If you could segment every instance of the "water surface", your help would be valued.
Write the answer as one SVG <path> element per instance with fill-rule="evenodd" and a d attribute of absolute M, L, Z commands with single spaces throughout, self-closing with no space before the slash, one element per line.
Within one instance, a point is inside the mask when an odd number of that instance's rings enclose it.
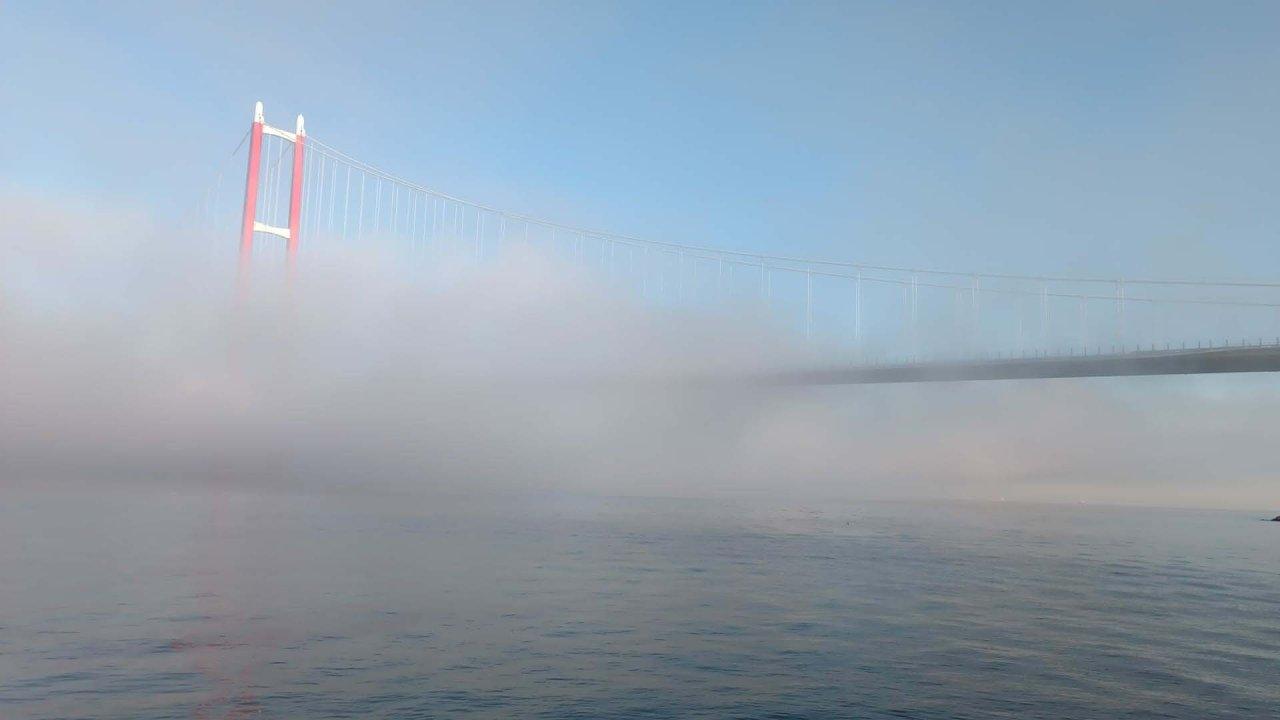
<path fill-rule="evenodd" d="M 993 504 L 866 504 L 559 498 L 485 500 L 241 492 L 132 490 L 110 493 L 5 493 L 0 511 L 0 718 L 554 717 L 1181 718 L 1275 717 L 1280 708 L 1280 527 L 1247 513 Z"/>

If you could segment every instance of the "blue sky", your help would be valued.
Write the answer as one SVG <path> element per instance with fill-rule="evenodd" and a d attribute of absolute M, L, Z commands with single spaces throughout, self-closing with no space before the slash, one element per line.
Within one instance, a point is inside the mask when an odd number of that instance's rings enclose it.
<path fill-rule="evenodd" d="M 1273 278 L 1280 259 L 1275 202 L 1280 162 L 1280 5 L 1238 3 L 694 3 L 53 3 L 17 1 L 0 6 L 0 186 L 172 214 L 195 201 L 248 125 L 254 100 L 265 100 L 269 122 L 285 127 L 302 111 L 314 136 L 369 161 L 448 192 L 578 224 L 663 240 L 884 263 L 994 271 Z"/>

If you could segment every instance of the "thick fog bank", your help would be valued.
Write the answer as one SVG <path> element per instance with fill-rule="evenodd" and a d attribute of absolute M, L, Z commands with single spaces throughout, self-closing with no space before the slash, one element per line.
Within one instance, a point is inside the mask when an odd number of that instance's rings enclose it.
<path fill-rule="evenodd" d="M 766 494 L 786 498 L 956 498 L 1103 502 L 1267 508 L 1280 503 L 1274 448 L 1280 382 L 1269 376 L 1005 382 L 909 386 L 773 388 L 689 381 L 805 362 L 812 353 L 787 329 L 744 315 L 684 313 L 648 305 L 596 283 L 590 273 L 534 251 L 515 248 L 482 267 L 440 259 L 415 261 L 358 249 L 309 255 L 291 282 L 279 266 L 260 262 L 243 292 L 234 290 L 233 256 L 202 236 L 160 231 L 139 214 L 55 205 L 34 197 L 10 197 L 0 206 L 0 487 L 127 483 L 173 487 L 190 483 L 293 488 L 415 488 L 453 492 L 525 490 L 680 496 Z"/>

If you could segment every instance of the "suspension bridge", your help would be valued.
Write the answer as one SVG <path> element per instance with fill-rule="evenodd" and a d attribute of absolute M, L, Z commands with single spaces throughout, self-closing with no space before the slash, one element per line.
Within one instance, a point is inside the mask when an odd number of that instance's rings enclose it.
<path fill-rule="evenodd" d="M 252 124 L 231 158 L 247 155 L 247 174 L 240 215 L 239 266 L 243 278 L 254 264 L 282 264 L 289 273 L 307 247 L 372 245 L 402 254 L 407 261 L 463 260 L 478 264 L 495 259 L 515 243 L 590 269 L 607 284 L 655 306 L 768 318 L 800 342 L 821 350 L 807 368 L 779 368 L 764 379 L 776 383 L 838 384 L 1255 372 L 1280 371 L 1280 282 L 1178 278 L 1138 278 L 1002 273 L 899 266 L 761 253 L 649 239 L 577 227 L 460 198 L 400 177 L 307 135 L 301 115 L 291 131 L 269 125 L 258 102 Z M 206 196 L 206 217 L 219 217 L 222 176 Z"/>

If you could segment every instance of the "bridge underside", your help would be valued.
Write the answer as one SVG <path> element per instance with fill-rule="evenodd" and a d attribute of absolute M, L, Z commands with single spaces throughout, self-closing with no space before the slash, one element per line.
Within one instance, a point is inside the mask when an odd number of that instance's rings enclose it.
<path fill-rule="evenodd" d="M 988 380 L 1035 379 L 1263 372 L 1280 371 L 1280 346 L 1144 352 L 1113 355 L 1023 358 L 869 366 L 836 367 L 779 373 L 768 378 L 780 384 L 810 384 L 815 385 L 937 382 Z"/>

